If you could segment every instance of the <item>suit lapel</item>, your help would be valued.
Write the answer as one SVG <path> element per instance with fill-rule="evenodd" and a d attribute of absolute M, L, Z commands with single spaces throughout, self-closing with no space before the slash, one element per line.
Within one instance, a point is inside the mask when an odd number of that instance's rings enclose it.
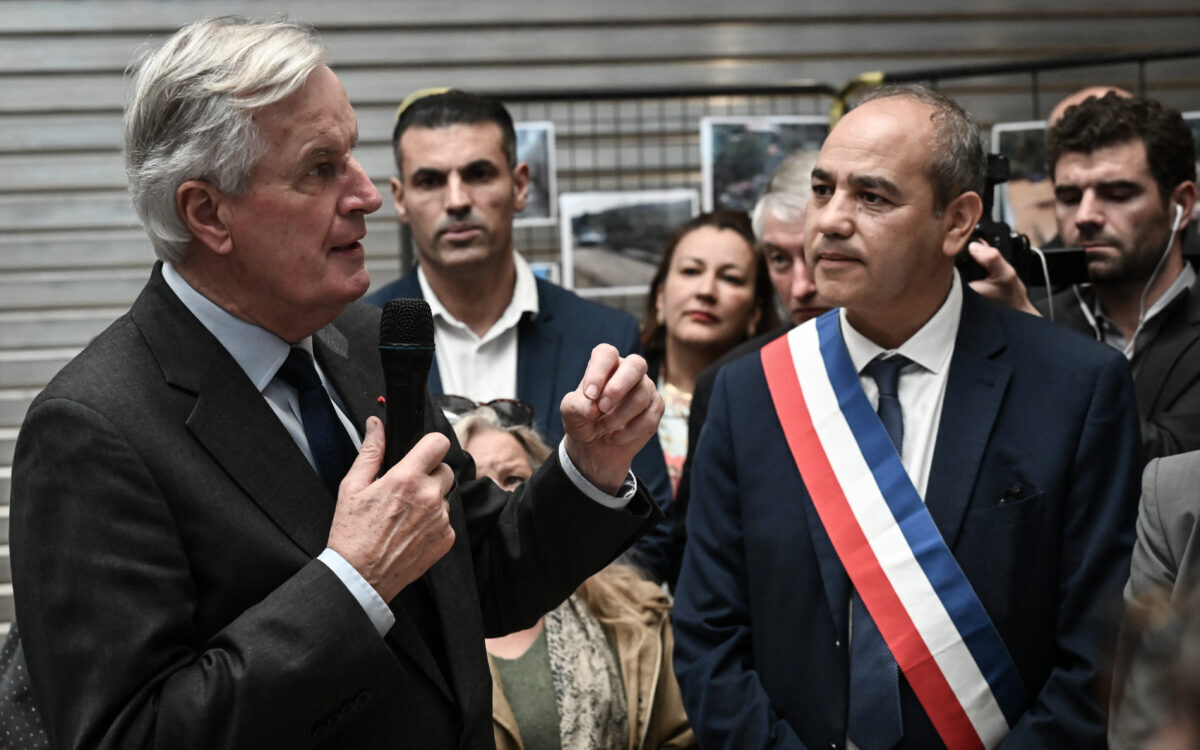
<path fill-rule="evenodd" d="M 1008 367 L 992 360 L 1005 346 L 1004 334 L 993 311 L 971 290 L 964 289 L 963 310 L 951 363 L 926 496 L 926 506 L 946 543 L 952 550 L 968 506 L 987 443 L 1000 410 L 1010 375 Z"/>
<path fill-rule="evenodd" d="M 451 703 L 455 703 L 455 698 L 447 682 L 423 637 L 401 603 L 399 596 L 388 603 L 396 622 L 384 637 L 395 649 L 408 655 Z"/>
<path fill-rule="evenodd" d="M 458 638 L 446 640 L 447 660 L 456 694 L 464 716 L 471 716 L 475 706 L 490 696 L 490 687 L 480 682 L 477 677 L 486 666 L 482 618 L 477 609 L 467 606 L 474 598 L 462 596 L 465 586 L 474 590 L 475 574 L 469 563 L 471 559 L 465 517 L 461 502 L 452 501 L 449 505 L 450 521 L 457 534 L 452 550 L 436 563 L 422 579 L 429 586 L 440 620 L 446 629 L 455 628 L 458 632 Z M 468 649 L 453 648 L 457 644 L 468 644 Z"/>
<path fill-rule="evenodd" d="M 538 427 L 552 444 L 561 436 L 561 423 L 555 424 L 559 411 L 559 404 L 556 400 L 559 361 L 562 344 L 562 336 L 552 324 L 554 312 L 546 307 L 546 296 L 539 294 L 539 311 L 536 316 L 523 318 L 518 327 L 518 352 L 517 397 L 533 407 Z"/>
<path fill-rule="evenodd" d="M 382 420 L 384 416 L 384 406 L 379 399 L 385 394 L 381 366 L 378 362 L 378 352 L 351 352 L 349 339 L 336 327 L 336 322 L 313 335 L 314 349 L 318 362 L 340 397 L 349 417 L 361 437 L 368 417 L 375 416 Z"/>
<path fill-rule="evenodd" d="M 262 396 L 222 345 L 203 327 L 170 290 L 157 267 L 131 313 L 158 361 L 169 384 L 196 397 L 186 423 L 194 436 L 247 495 L 306 554 L 314 558 L 325 548 L 336 502 Z M 351 343 L 334 323 L 314 335 L 314 351 L 355 424 L 361 430 L 368 415 L 383 417 L 383 406 L 377 401 L 383 387 L 377 352 L 351 352 Z M 390 603 L 397 621 L 385 638 L 412 658 L 452 703 L 455 697 L 411 619 L 397 601 Z M 456 626 L 469 617 L 437 600 L 442 622 Z M 440 580 L 436 590 L 455 592 L 462 584 L 457 570 Z M 458 524 L 456 545 L 466 545 L 465 523 Z M 455 669 L 455 679 L 468 679 L 471 671 Z"/>
<path fill-rule="evenodd" d="M 1151 346 L 1147 348 L 1140 362 L 1136 364 L 1137 373 L 1134 380 L 1137 402 L 1142 413 L 1146 414 L 1152 411 L 1155 403 L 1170 380 L 1169 374 L 1187 350 L 1200 340 L 1200 294 L 1195 287 L 1185 293 L 1185 299 L 1176 301 L 1178 308 L 1171 310 Z"/>
<path fill-rule="evenodd" d="M 334 322 L 314 335 L 314 347 L 322 368 L 336 389 L 352 420 L 361 432 L 368 417 L 373 415 L 383 420 L 385 410 L 379 399 L 384 390 L 381 365 L 378 359 L 378 352 L 351 352 L 352 344 Z M 387 635 L 388 640 L 411 657 L 452 703 L 455 699 L 454 694 L 419 630 L 398 597 L 388 604 L 397 621 Z M 436 593 L 442 591 L 455 591 L 462 584 L 457 572 L 437 580 L 436 573 L 452 555 L 448 555 L 418 581 L 417 585 L 426 586 L 435 601 L 442 623 L 457 623 L 465 619 L 453 612 L 448 613 Z M 452 640 L 447 638 L 447 649 Z M 465 530 L 459 534 L 465 537 Z"/>
<path fill-rule="evenodd" d="M 779 465 L 794 473 L 795 481 L 801 489 L 796 492 L 798 502 L 802 505 L 815 559 L 835 631 L 841 637 L 848 632 L 849 597 L 851 589 L 849 577 L 821 519 L 808 488 L 786 439 L 779 411 L 795 407 L 792 403 L 779 404 L 770 393 L 770 388 L 765 381 L 761 385 L 766 391 L 766 402 L 772 405 L 771 416 L 772 428 L 761 433 L 767 436 L 764 447 L 769 446 L 768 450 L 780 450 L 780 454 L 763 453 L 764 465 Z M 758 359 L 765 379 L 765 369 L 760 352 Z M 798 565 L 807 569 L 809 564 L 806 560 L 801 560 Z M 800 544 L 796 551 L 802 556 L 802 540 L 798 540 Z M 823 366 L 818 362 L 814 366 Z"/>
<path fill-rule="evenodd" d="M 849 599 L 851 586 L 848 575 L 828 535 L 812 500 L 806 493 L 803 503 L 815 555 L 836 633 L 843 634 L 848 632 Z"/>
<path fill-rule="evenodd" d="M 195 396 L 195 402 L 185 424 L 227 473 L 294 543 L 311 556 L 318 555 L 325 546 L 335 504 L 321 481 L 257 389 L 220 343 L 207 331 L 168 288 L 158 266 L 132 313 L 169 384 Z"/>

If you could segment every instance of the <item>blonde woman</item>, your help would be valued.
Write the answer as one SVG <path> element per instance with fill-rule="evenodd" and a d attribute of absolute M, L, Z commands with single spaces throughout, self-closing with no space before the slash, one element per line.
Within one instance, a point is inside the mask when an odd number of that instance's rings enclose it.
<path fill-rule="evenodd" d="M 643 750 L 696 747 L 673 672 L 673 637 L 668 616 L 671 601 L 661 587 L 644 579 L 633 566 L 613 564 L 585 581 L 569 599 L 528 629 L 486 641 L 493 682 L 493 719 L 497 750 L 540 750 L 545 747 L 566 750 Z M 476 462 L 477 473 L 508 489 L 529 478 L 551 452 L 537 432 L 519 417 L 520 411 L 506 408 L 502 419 L 492 407 L 480 406 L 458 417 L 454 425 L 459 441 Z"/>

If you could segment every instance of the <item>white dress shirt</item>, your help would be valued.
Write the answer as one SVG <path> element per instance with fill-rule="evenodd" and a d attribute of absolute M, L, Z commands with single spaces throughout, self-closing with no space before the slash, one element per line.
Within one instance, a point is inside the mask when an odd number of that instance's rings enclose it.
<path fill-rule="evenodd" d="M 536 315 L 539 309 L 535 277 L 524 258 L 514 252 L 516 275 L 512 298 L 498 320 L 482 336 L 478 336 L 464 323 L 455 318 L 445 307 L 431 288 L 422 268 L 418 266 L 417 274 L 423 297 L 430 305 L 435 325 L 435 353 L 443 393 L 463 396 L 482 403 L 497 398 L 517 398 L 518 325 L 525 314 Z"/>
<path fill-rule="evenodd" d="M 878 388 L 874 379 L 862 371 L 870 362 L 881 355 L 902 354 L 914 363 L 901 370 L 898 387 L 904 429 L 901 456 L 903 465 L 921 497 L 925 497 L 946 389 L 948 372 L 962 311 L 963 293 L 959 276 L 956 270 L 949 295 L 937 312 L 914 334 L 897 349 L 887 350 L 866 338 L 848 322 L 845 309 L 840 310 L 841 329 L 851 359 L 858 373 L 864 390 L 873 407 L 878 407 Z"/>
<path fill-rule="evenodd" d="M 963 292 L 959 275 L 955 269 L 950 294 L 937 312 L 915 333 L 896 349 L 885 349 L 870 340 L 850 324 L 843 307 L 839 312 L 842 333 L 850 357 L 859 375 L 862 386 L 873 408 L 878 408 L 879 390 L 874 378 L 863 372 L 867 365 L 876 358 L 901 354 L 913 362 L 901 369 L 897 390 L 902 412 L 903 432 L 901 461 L 923 502 L 925 497 L 948 379 L 948 372 L 962 311 Z M 858 750 L 858 746 L 847 737 L 847 750 Z M 851 605 L 850 632 L 854 631 Z"/>
<path fill-rule="evenodd" d="M 1074 287 L 1076 298 L 1099 340 L 1124 353 L 1127 359 L 1131 361 L 1149 345 L 1157 334 L 1162 324 L 1162 314 L 1174 300 L 1192 287 L 1197 277 L 1190 263 L 1185 262 L 1183 269 L 1167 289 L 1144 313 L 1140 328 L 1137 329 L 1134 346 L 1130 347 L 1119 327 L 1105 314 L 1099 301 L 1091 291 L 1093 304 L 1089 305 L 1081 293 L 1081 289 L 1089 289 L 1091 285 L 1085 284 Z"/>
<path fill-rule="evenodd" d="M 435 326 L 435 352 L 442 393 L 462 396 L 478 402 L 484 402 L 500 398 L 517 398 L 518 326 L 525 315 L 537 316 L 539 303 L 536 281 L 531 269 L 519 253 L 514 252 L 515 280 L 512 298 L 500 317 L 483 336 L 478 336 L 465 324 L 457 319 L 448 311 L 429 284 L 422 268 L 418 265 L 417 276 L 423 297 L 430 306 Z M 557 454 L 565 472 L 576 487 L 593 501 L 614 509 L 623 509 L 636 494 L 637 481 L 631 471 L 615 497 L 593 486 L 577 469 L 567 454 L 564 444 L 560 441 Z"/>

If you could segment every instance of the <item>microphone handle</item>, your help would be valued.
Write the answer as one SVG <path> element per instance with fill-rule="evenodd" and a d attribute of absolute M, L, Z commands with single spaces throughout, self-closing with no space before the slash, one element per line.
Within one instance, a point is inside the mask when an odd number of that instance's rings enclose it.
<path fill-rule="evenodd" d="M 433 355 L 433 348 L 412 348 L 394 349 L 380 347 L 386 390 L 385 419 L 385 457 L 383 471 L 387 471 L 405 455 L 425 433 L 425 410 L 427 381 Z"/>

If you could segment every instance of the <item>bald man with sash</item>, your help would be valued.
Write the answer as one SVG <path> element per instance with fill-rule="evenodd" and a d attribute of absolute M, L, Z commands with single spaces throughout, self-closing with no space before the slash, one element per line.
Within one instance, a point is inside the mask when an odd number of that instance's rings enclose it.
<path fill-rule="evenodd" d="M 1124 358 L 1088 340 L 982 298 L 964 285 L 952 264 L 980 217 L 985 154 L 976 129 L 957 103 L 923 89 L 909 87 L 876 91 L 835 126 L 817 158 L 805 231 L 805 253 L 821 296 L 839 307 L 723 369 L 697 451 L 686 553 L 676 597 L 677 673 L 697 737 L 705 748 L 1103 748 L 1104 718 L 1096 683 L 1108 657 L 1110 616 L 1117 610 L 1133 538 L 1141 449 L 1131 379 Z"/>

